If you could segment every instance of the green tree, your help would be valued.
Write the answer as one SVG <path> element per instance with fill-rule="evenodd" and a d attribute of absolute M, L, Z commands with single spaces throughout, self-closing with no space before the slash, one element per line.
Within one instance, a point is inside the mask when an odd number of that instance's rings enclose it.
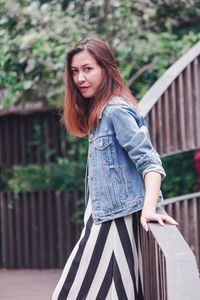
<path fill-rule="evenodd" d="M 108 42 L 114 52 L 117 62 L 125 80 L 130 86 L 136 98 L 140 99 L 152 84 L 166 69 L 170 65 L 199 39 L 200 24 L 199 19 L 200 14 L 199 1 L 190 1 L 180 0 L 172 1 L 168 0 L 152 1 L 145 0 L 141 1 L 121 0 L 110 1 L 102 0 L 69 1 L 64 0 L 54 1 L 22 1 L 0 0 L 0 59 L 1 63 L 0 80 L 0 86 L 2 97 L 1 106 L 7 107 L 18 101 L 34 101 L 39 98 L 46 98 L 49 102 L 59 106 L 63 104 L 65 54 L 79 38 L 87 36 L 98 36 Z M 147 72 L 141 73 L 142 66 L 145 71 Z"/>

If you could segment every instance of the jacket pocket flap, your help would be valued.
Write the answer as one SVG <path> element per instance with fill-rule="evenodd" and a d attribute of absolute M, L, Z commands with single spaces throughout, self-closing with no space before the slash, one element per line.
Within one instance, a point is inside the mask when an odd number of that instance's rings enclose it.
<path fill-rule="evenodd" d="M 112 142 L 112 138 L 110 137 L 103 137 L 96 139 L 94 142 L 95 147 L 100 150 L 102 150 L 109 146 Z"/>

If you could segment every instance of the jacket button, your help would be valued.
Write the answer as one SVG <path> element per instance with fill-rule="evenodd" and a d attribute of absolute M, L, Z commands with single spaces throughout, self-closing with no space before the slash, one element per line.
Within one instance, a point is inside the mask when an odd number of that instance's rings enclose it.
<path fill-rule="evenodd" d="M 89 153 L 89 157 L 93 156 L 91 155 L 93 154 Z"/>

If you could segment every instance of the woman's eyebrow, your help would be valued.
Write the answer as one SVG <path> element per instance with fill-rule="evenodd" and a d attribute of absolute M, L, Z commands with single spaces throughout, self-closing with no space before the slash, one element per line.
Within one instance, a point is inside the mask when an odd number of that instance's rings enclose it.
<path fill-rule="evenodd" d="M 88 65 L 91 65 L 91 63 L 87 63 L 83 65 L 80 67 L 84 67 Z M 79 68 L 76 66 L 71 66 L 71 68 Z"/>

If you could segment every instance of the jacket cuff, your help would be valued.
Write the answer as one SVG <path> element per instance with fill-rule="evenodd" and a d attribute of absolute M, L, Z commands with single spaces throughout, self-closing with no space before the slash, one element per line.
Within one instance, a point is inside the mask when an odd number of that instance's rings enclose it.
<path fill-rule="evenodd" d="M 153 171 L 160 173 L 162 177 L 161 180 L 162 182 L 166 176 L 166 174 L 162 166 L 160 165 L 149 165 L 148 167 L 144 169 L 142 173 L 143 178 L 143 180 L 145 176 L 148 172 Z"/>

